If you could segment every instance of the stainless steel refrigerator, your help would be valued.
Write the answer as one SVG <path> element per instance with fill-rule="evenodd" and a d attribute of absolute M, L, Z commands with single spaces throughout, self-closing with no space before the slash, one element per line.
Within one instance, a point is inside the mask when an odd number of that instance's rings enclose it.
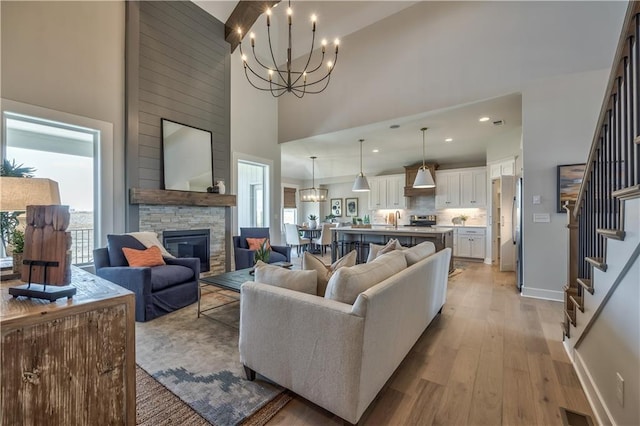
<path fill-rule="evenodd" d="M 516 247 L 516 284 L 519 291 L 522 292 L 523 282 L 523 249 L 522 245 L 523 225 L 523 179 L 518 177 L 516 180 L 513 209 L 513 219 L 512 223 L 514 228 L 513 235 L 513 243 Z"/>

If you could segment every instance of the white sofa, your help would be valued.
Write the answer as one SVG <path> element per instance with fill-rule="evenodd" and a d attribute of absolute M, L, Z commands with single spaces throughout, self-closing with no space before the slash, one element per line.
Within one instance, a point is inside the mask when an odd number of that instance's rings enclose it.
<path fill-rule="evenodd" d="M 351 423 L 356 423 L 432 320 L 445 304 L 451 249 L 447 248 L 415 263 L 359 294 L 353 305 L 301 292 L 255 282 L 244 283 L 241 288 L 241 311 L 239 348 L 241 361 L 245 366 L 248 378 L 252 379 L 256 372 L 324 408 Z"/>

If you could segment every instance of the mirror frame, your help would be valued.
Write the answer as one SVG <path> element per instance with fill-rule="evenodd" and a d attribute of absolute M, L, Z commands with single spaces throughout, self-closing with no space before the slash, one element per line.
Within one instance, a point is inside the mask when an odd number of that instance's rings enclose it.
<path fill-rule="evenodd" d="M 194 192 L 207 192 L 207 187 L 214 185 L 214 161 L 213 154 L 214 150 L 213 141 L 213 134 L 211 131 L 171 120 L 165 118 L 161 118 L 161 124 L 162 160 L 161 176 L 164 190 L 178 190 Z M 205 188 L 197 190 L 172 188 L 167 188 L 166 174 L 167 162 L 168 162 L 166 146 L 167 142 L 165 139 L 165 122 L 207 133 L 209 137 L 209 152 L 198 153 L 198 156 L 208 155 L 210 159 L 211 180 Z"/>

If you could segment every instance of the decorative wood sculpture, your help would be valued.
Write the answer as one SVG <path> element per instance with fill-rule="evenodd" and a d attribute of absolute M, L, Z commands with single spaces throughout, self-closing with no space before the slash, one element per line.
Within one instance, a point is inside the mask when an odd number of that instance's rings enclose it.
<path fill-rule="evenodd" d="M 70 222 L 69 206 L 63 205 L 39 205 L 35 206 L 27 206 L 27 224 L 25 234 L 24 261 L 39 261 L 58 262 L 58 266 L 46 266 L 46 280 L 45 278 L 45 266 L 36 266 L 22 265 L 22 281 L 29 282 L 29 275 L 31 271 L 31 282 L 36 283 L 58 285 L 68 285 L 71 280 L 71 234 L 66 231 Z"/>

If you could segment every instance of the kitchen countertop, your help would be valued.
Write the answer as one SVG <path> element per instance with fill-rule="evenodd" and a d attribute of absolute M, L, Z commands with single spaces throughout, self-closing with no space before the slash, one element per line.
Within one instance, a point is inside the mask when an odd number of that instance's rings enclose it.
<path fill-rule="evenodd" d="M 332 232 L 340 232 L 345 231 L 367 233 L 380 233 L 384 234 L 393 233 L 416 234 L 442 234 L 448 232 L 453 231 L 453 227 L 440 227 L 437 229 L 426 227 L 398 226 L 398 228 L 391 226 L 375 226 L 375 225 L 370 228 L 359 228 L 345 227 L 331 228 Z"/>
<path fill-rule="evenodd" d="M 433 227 L 443 228 L 486 228 L 486 225 L 433 225 Z"/>

